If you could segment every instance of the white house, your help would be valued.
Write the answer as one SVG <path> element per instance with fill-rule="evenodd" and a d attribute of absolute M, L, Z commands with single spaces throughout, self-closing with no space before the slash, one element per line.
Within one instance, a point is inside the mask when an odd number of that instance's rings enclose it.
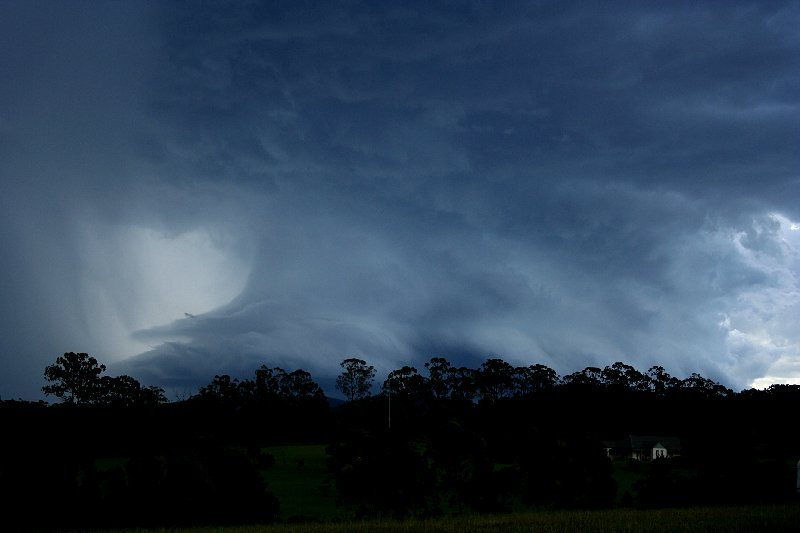
<path fill-rule="evenodd" d="M 630 447 L 630 453 L 629 457 L 639 460 L 651 460 L 679 456 L 681 449 L 680 441 L 677 437 L 663 436 L 649 436 L 629 435 Z"/>
<path fill-rule="evenodd" d="M 644 461 L 648 461 L 663 458 L 675 457 L 681 455 L 681 447 L 680 438 L 669 436 L 652 436 L 630 435 L 627 438 L 616 441 L 605 441 L 604 444 L 607 455 L 612 458 L 629 458 Z"/>

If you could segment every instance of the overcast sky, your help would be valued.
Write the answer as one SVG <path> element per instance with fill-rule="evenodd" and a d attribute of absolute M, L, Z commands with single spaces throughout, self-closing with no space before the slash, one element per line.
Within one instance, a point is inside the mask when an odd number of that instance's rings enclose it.
<path fill-rule="evenodd" d="M 345 357 L 361 357 L 377 367 L 381 381 L 389 370 L 441 356 L 474 368 L 490 356 L 518 365 L 543 363 L 563 374 L 622 361 L 644 370 L 657 363 L 681 379 L 696 371 L 736 389 L 800 381 L 800 4 L 796 2 L 151 2 L 0 1 L 0 396 L 39 399 L 44 367 L 66 351 L 88 352 L 109 366 L 109 374 L 129 373 L 143 382 L 190 394 L 220 373 L 249 378 L 260 364 L 305 369 L 328 385 Z"/>

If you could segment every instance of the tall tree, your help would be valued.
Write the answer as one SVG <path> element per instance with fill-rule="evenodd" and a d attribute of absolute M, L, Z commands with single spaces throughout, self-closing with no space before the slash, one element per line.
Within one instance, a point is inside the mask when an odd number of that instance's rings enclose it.
<path fill-rule="evenodd" d="M 342 392 L 348 401 L 352 401 L 369 396 L 370 391 L 376 371 L 373 366 L 367 365 L 366 361 L 355 358 L 350 358 L 343 360 L 340 364 L 344 371 L 337 377 L 336 384 L 336 388 Z"/>
<path fill-rule="evenodd" d="M 616 362 L 611 365 L 604 368 L 601 373 L 601 381 L 606 385 L 613 388 L 634 390 L 639 391 L 650 391 L 652 386 L 650 377 L 640 372 L 633 367 L 622 362 Z"/>
<path fill-rule="evenodd" d="M 573 387 L 593 388 L 598 387 L 602 384 L 602 370 L 597 367 L 586 367 L 584 370 L 575 372 L 571 374 L 567 375 L 562 378 L 562 383 L 568 386 Z"/>
<path fill-rule="evenodd" d="M 733 391 L 725 386 L 710 379 L 704 377 L 697 373 L 693 373 L 687 378 L 681 381 L 681 389 L 686 389 L 712 397 L 717 396 L 724 397 L 733 395 Z"/>
<path fill-rule="evenodd" d="M 679 379 L 672 376 L 661 366 L 653 366 L 647 371 L 647 375 L 650 379 L 651 389 L 656 395 L 663 396 L 668 392 L 676 389 L 681 386 L 681 382 Z"/>
<path fill-rule="evenodd" d="M 513 395 L 515 383 L 514 376 L 514 369 L 510 364 L 499 358 L 493 358 L 484 362 L 476 373 L 476 383 L 479 395 L 482 400 L 492 402 L 504 397 L 509 397 Z"/>
<path fill-rule="evenodd" d="M 116 377 L 104 376 L 100 378 L 101 386 L 101 391 L 97 401 L 104 404 L 122 407 L 128 407 L 136 405 L 142 406 L 147 405 L 158 405 L 167 401 L 163 388 L 151 386 L 145 388 L 133 377 L 126 375 Z"/>
<path fill-rule="evenodd" d="M 264 399 L 270 397 L 279 396 L 281 392 L 282 384 L 286 377 L 286 372 L 281 367 L 271 368 L 264 364 L 255 371 L 255 392 L 259 399 Z"/>
<path fill-rule="evenodd" d="M 559 377 L 556 371 L 542 364 L 536 364 L 526 367 L 519 367 L 515 369 L 515 375 L 516 387 L 519 394 L 524 395 L 554 387 L 558 384 Z"/>
<path fill-rule="evenodd" d="M 317 398 L 324 398 L 324 393 L 320 386 L 314 381 L 310 373 L 302 369 L 298 369 L 283 376 L 281 382 L 281 390 L 283 395 L 288 398 L 302 399 Z"/>
<path fill-rule="evenodd" d="M 393 395 L 420 398 L 424 395 L 426 384 L 425 378 L 419 374 L 416 368 L 404 365 L 401 369 L 395 370 L 389 373 L 383 384 L 383 390 L 388 392 Z"/>
<path fill-rule="evenodd" d="M 239 380 L 226 374 L 221 375 L 215 375 L 211 383 L 200 388 L 198 392 L 198 396 L 208 401 L 214 402 L 220 405 L 233 406 L 239 405 L 241 401 L 243 392 L 239 386 Z"/>
<path fill-rule="evenodd" d="M 86 353 L 69 352 L 57 358 L 55 363 L 46 367 L 44 373 L 45 379 L 52 383 L 41 388 L 46 395 L 54 395 L 69 404 L 89 404 L 99 402 L 103 395 L 103 385 L 100 376 L 106 369 L 105 365 L 99 364 L 97 360 Z"/>
<path fill-rule="evenodd" d="M 475 399 L 477 393 L 476 370 L 471 368 L 462 366 L 463 367 L 453 368 L 449 380 L 450 399 L 471 402 Z"/>
<path fill-rule="evenodd" d="M 453 379 L 454 369 L 450 363 L 445 358 L 439 357 L 433 357 L 429 362 L 424 364 L 429 373 L 428 384 L 433 395 L 437 398 L 445 398 L 450 396 L 452 383 Z"/>

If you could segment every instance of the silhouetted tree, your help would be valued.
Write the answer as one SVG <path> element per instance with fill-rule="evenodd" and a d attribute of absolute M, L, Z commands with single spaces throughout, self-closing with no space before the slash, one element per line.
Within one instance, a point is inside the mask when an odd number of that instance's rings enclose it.
<path fill-rule="evenodd" d="M 649 391 L 651 387 L 651 381 L 647 375 L 643 374 L 631 366 L 620 362 L 615 362 L 614 364 L 605 367 L 601 373 L 601 380 L 605 385 L 613 388 L 624 389 L 635 391 Z"/>
<path fill-rule="evenodd" d="M 661 397 L 670 391 L 679 388 L 681 384 L 680 380 L 671 376 L 662 366 L 652 366 L 647 372 L 647 374 L 650 378 L 651 390 Z"/>
<path fill-rule="evenodd" d="M 158 405 L 167 401 L 164 390 L 159 387 L 144 387 L 135 379 L 130 376 L 123 375 L 117 377 L 103 376 L 100 380 L 100 384 L 101 390 L 97 402 L 104 404 L 122 407 L 128 407 L 136 405 Z"/>
<path fill-rule="evenodd" d="M 259 399 L 263 399 L 274 396 L 278 396 L 281 394 L 282 384 L 287 373 L 281 368 L 271 368 L 263 365 L 255 371 L 255 393 Z"/>
<path fill-rule="evenodd" d="M 444 357 L 434 357 L 424 365 L 429 373 L 427 384 L 428 389 L 435 399 L 458 399 L 472 401 L 476 393 L 475 370 L 467 367 L 453 367 Z"/>
<path fill-rule="evenodd" d="M 481 400 L 492 402 L 505 397 L 509 397 L 513 395 L 515 391 L 515 375 L 514 368 L 508 363 L 500 359 L 494 358 L 485 361 L 475 375 L 476 388 Z"/>
<path fill-rule="evenodd" d="M 565 376 L 562 379 L 563 384 L 573 387 L 581 387 L 588 388 L 597 387 L 602 384 L 602 369 L 595 367 L 587 367 L 584 369 Z"/>
<path fill-rule="evenodd" d="M 283 396 L 289 398 L 301 399 L 304 398 L 323 398 L 324 394 L 321 388 L 312 378 L 310 373 L 302 369 L 298 369 L 290 373 L 283 375 L 280 384 L 280 389 Z"/>
<path fill-rule="evenodd" d="M 537 364 L 526 367 L 519 367 L 514 369 L 515 386 L 519 394 L 524 395 L 543 390 L 552 388 L 558 384 L 559 377 L 556 371 L 542 364 Z"/>
<path fill-rule="evenodd" d="M 466 402 L 471 402 L 475 399 L 477 392 L 476 370 L 466 367 L 459 367 L 452 370 L 450 378 L 450 398 Z"/>
<path fill-rule="evenodd" d="M 424 364 L 429 373 L 428 384 L 434 397 L 439 398 L 445 398 L 450 397 L 451 388 L 453 383 L 454 370 L 451 364 L 445 358 L 439 357 L 433 357 L 429 362 Z"/>
<path fill-rule="evenodd" d="M 79 353 L 69 352 L 57 358 L 55 363 L 46 367 L 44 373 L 46 380 L 53 384 L 42 387 L 42 391 L 48 395 L 54 395 L 69 404 L 87 404 L 96 403 L 102 396 L 102 383 L 99 375 L 106 370 L 105 365 L 99 364 L 97 360 L 86 353 Z"/>
<path fill-rule="evenodd" d="M 726 397 L 733 394 L 732 390 L 722 385 L 702 376 L 697 373 L 692 373 L 689 378 L 684 379 L 681 383 L 681 388 L 694 391 L 710 397 Z"/>
<path fill-rule="evenodd" d="M 239 386 L 239 380 L 226 374 L 224 375 L 215 375 L 211 383 L 200 388 L 197 395 L 204 400 L 211 401 L 220 405 L 232 406 L 236 406 L 240 404 L 242 397 L 242 392 Z"/>
<path fill-rule="evenodd" d="M 373 366 L 367 365 L 366 361 L 355 358 L 349 358 L 339 363 L 344 371 L 337 377 L 336 384 L 336 388 L 344 394 L 348 401 L 352 401 L 364 398 L 369 395 L 375 374 L 375 370 Z"/>
<path fill-rule="evenodd" d="M 255 373 L 255 381 L 244 380 L 239 383 L 239 389 L 244 399 L 253 399 L 262 403 L 269 400 L 308 398 L 323 398 L 324 394 L 321 388 L 313 379 L 310 373 L 301 369 L 288 373 L 281 368 L 272 368 L 262 365 Z"/>
<path fill-rule="evenodd" d="M 390 372 L 383 384 L 383 390 L 400 397 L 416 397 L 420 398 L 424 395 L 427 384 L 425 378 L 419 374 L 416 368 L 408 366 L 404 366 L 400 369 L 396 370 Z"/>
<path fill-rule="evenodd" d="M 42 387 L 43 392 L 61 398 L 65 403 L 78 405 L 99 404 L 126 407 L 137 405 L 158 405 L 167 401 L 164 391 L 159 387 L 143 387 L 135 378 L 125 375 L 114 377 L 101 375 L 106 369 L 105 365 L 99 364 L 97 360 L 85 353 L 69 352 L 58 358 L 56 363 L 45 368 L 45 378 L 53 384 Z"/>

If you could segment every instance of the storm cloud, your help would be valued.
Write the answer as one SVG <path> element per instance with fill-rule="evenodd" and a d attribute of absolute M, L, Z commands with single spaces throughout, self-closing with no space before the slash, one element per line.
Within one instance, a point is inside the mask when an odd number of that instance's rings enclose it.
<path fill-rule="evenodd" d="M 9 2 L 0 7 L 0 171 L 2 175 L 2 371 L 1 396 L 38 397 L 43 367 L 65 351 L 85 351 L 148 384 L 191 392 L 220 372 L 248 377 L 259 364 L 305 369 L 323 380 L 335 375 L 344 357 L 362 357 L 384 372 L 441 355 L 470 366 L 495 355 L 515 364 L 544 363 L 563 373 L 622 360 L 643 370 L 658 363 L 680 378 L 696 371 L 738 389 L 800 380 L 800 180 L 797 144 L 800 133 L 800 10 L 796 3 L 543 3 L 425 2 L 380 7 L 371 3 L 116 3 Z"/>

